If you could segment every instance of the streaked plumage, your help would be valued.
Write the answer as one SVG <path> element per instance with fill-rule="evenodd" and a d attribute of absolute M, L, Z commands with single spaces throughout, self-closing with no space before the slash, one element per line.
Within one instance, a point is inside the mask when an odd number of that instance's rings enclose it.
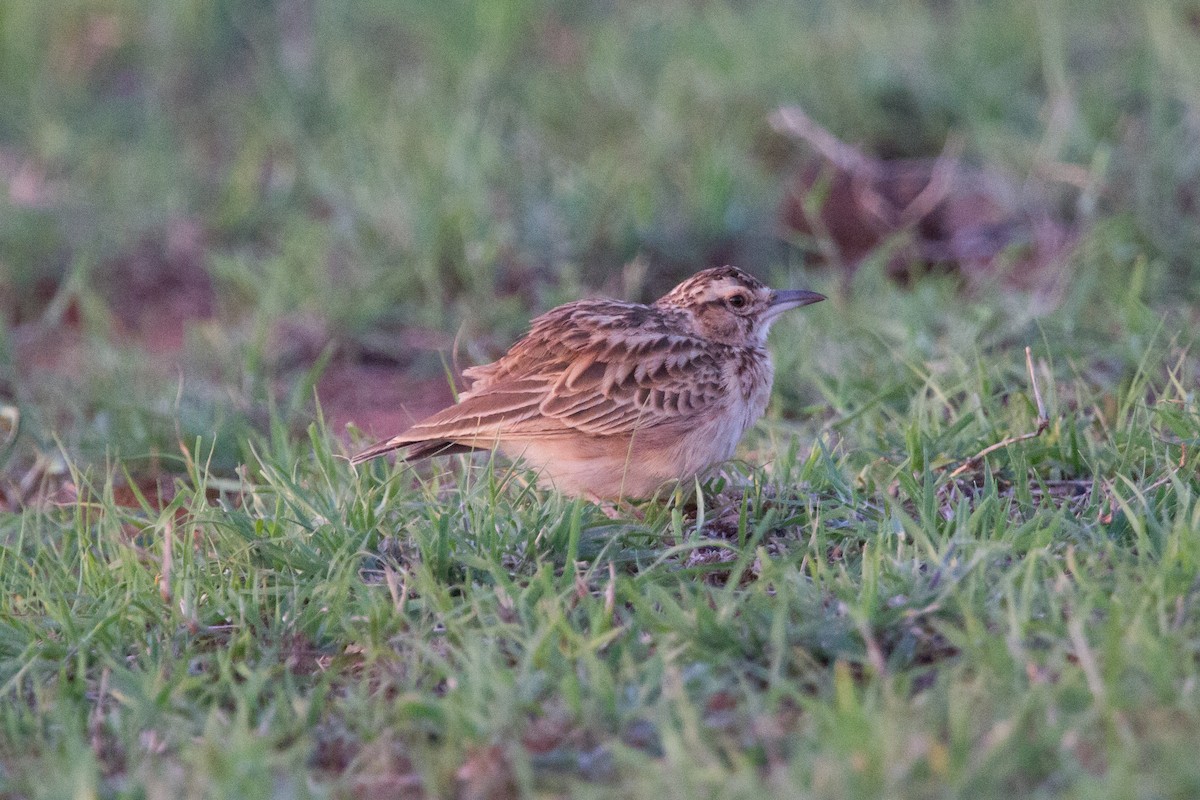
<path fill-rule="evenodd" d="M 690 478 L 731 456 L 744 432 L 764 413 L 773 380 L 773 367 L 764 343 L 771 323 L 783 311 L 825 299 L 807 291 L 773 291 L 736 267 L 727 266 L 699 272 L 651 305 L 596 299 L 567 303 L 535 319 L 528 334 L 497 361 L 464 371 L 471 384 L 459 402 L 415 424 L 412 428 L 352 457 L 356 464 L 401 447 L 409 447 L 406 460 L 494 447 L 509 458 L 519 458 L 539 473 L 540 481 L 568 494 L 604 499 L 647 497 L 664 485 Z"/>

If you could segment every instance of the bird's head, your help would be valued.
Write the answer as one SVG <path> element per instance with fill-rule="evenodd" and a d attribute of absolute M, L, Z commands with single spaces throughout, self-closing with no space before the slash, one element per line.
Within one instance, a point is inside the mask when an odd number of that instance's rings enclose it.
<path fill-rule="evenodd" d="M 733 266 L 722 266 L 701 271 L 681 283 L 654 303 L 660 307 L 678 309 L 690 314 L 698 336 L 734 346 L 753 346 L 763 344 L 774 320 L 785 311 L 825 300 L 822 294 L 805 290 L 773 290 L 751 275 Z"/>

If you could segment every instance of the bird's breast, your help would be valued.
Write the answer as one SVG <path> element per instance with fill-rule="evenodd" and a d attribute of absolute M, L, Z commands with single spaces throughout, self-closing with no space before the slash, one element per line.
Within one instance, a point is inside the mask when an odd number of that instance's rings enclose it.
<path fill-rule="evenodd" d="M 730 372 L 727 376 L 726 384 L 731 390 L 728 402 L 730 416 L 737 421 L 738 437 L 752 426 L 764 413 L 769 399 L 773 378 L 773 366 L 769 355 L 764 348 L 739 348 L 728 361 Z"/>
<path fill-rule="evenodd" d="M 773 377 L 773 365 L 768 352 L 762 348 L 748 348 L 740 352 L 738 360 L 738 373 L 743 396 L 749 404 L 761 400 L 764 408 L 766 400 L 770 393 Z"/>

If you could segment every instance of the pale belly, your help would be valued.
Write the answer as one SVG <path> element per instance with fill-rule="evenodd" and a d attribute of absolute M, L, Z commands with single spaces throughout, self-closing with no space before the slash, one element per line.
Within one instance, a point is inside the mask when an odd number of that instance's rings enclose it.
<path fill-rule="evenodd" d="M 719 407 L 637 431 L 633 436 L 590 437 L 577 433 L 561 437 L 502 440 L 499 450 L 510 459 L 521 460 L 539 474 L 539 483 L 567 494 L 607 500 L 648 498 L 664 487 L 690 480 L 716 464 L 732 458 L 743 435 L 764 414 L 774 373 L 765 351 L 748 351 L 744 361 L 731 361 L 725 384 L 732 389 Z"/>
<path fill-rule="evenodd" d="M 640 431 L 632 437 L 581 437 L 502 442 L 499 450 L 512 460 L 519 460 L 538 473 L 540 484 L 567 494 L 610 500 L 646 498 L 679 481 L 689 481 L 712 466 L 731 458 L 743 434 L 759 415 L 749 408 L 737 408 L 735 413 L 722 415 L 719 419 Z"/>

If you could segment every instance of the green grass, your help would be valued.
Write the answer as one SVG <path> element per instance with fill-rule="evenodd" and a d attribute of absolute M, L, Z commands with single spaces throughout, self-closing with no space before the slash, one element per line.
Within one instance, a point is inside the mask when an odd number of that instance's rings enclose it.
<path fill-rule="evenodd" d="M 411 471 L 375 464 L 355 475 L 319 424 L 304 438 L 256 439 L 253 457 L 236 479 L 216 477 L 198 450 L 170 503 L 123 507 L 113 502 L 113 470 L 92 469 L 74 477 L 80 502 L 3 517 L 0 581 L 10 607 L 0 624 L 1 762 L 10 795 L 209 796 L 355 796 L 405 784 L 433 795 L 479 790 L 494 779 L 515 792 L 609 796 L 926 796 L 1186 797 L 1200 785 L 1193 752 L 1200 730 L 1196 675 L 1200 499 L 1195 344 L 1132 323 L 1106 342 L 1026 327 L 1051 425 L 1043 435 L 994 452 L 977 468 L 951 479 L 952 467 L 995 441 L 1037 429 L 1036 410 L 1017 340 L 999 349 L 987 339 L 1003 334 L 983 306 L 947 305 L 948 291 L 931 283 L 905 294 L 880 283 L 879 294 L 824 308 L 778 331 L 795 358 L 781 360 L 780 393 L 824 409 L 819 415 L 767 424 L 749 449 L 767 468 L 734 467 L 690 509 L 667 501 L 612 521 L 593 506 L 530 488 L 523 473 L 475 459 Z M 944 332 L 921 343 L 896 320 L 926 318 L 937 307 Z M 897 312 L 882 324 L 866 312 L 882 301 Z M 1093 359 L 1116 369 L 1098 381 Z"/>
<path fill-rule="evenodd" d="M 439 797 L 1188 798 L 1200 795 L 1200 430 L 1195 197 L 1197 43 L 1186 3 L 879 3 L 437 4 L 67 1 L 7 3 L 0 17 L 0 316 L 0 586 L 0 797 Z M 328 426 L 311 389 L 329 360 L 387 356 L 419 378 L 441 375 L 449 348 L 410 346 L 415 334 L 455 339 L 466 361 L 482 360 L 514 340 L 532 314 L 593 289 L 643 299 L 718 256 L 750 267 L 780 286 L 811 286 L 832 298 L 777 324 L 774 404 L 735 462 L 704 484 L 617 514 L 534 488 L 521 468 L 480 456 L 418 466 L 349 468 L 347 432 Z M 1057 184 L 1047 193 L 1082 236 L 1070 260 L 1033 284 L 927 277 L 900 288 L 886 278 L 882 254 L 850 276 L 811 269 L 812 244 L 780 236 L 776 208 L 797 151 L 767 128 L 768 111 L 794 101 L 843 138 L 900 156 L 936 155 L 949 132 L 963 136 L 969 161 L 1035 185 L 1047 164 L 1077 165 L 1100 182 L 1091 199 Z M 186 322 L 178 349 L 147 355 L 122 302 L 156 305 L 155 286 L 199 273 L 212 312 Z"/>

